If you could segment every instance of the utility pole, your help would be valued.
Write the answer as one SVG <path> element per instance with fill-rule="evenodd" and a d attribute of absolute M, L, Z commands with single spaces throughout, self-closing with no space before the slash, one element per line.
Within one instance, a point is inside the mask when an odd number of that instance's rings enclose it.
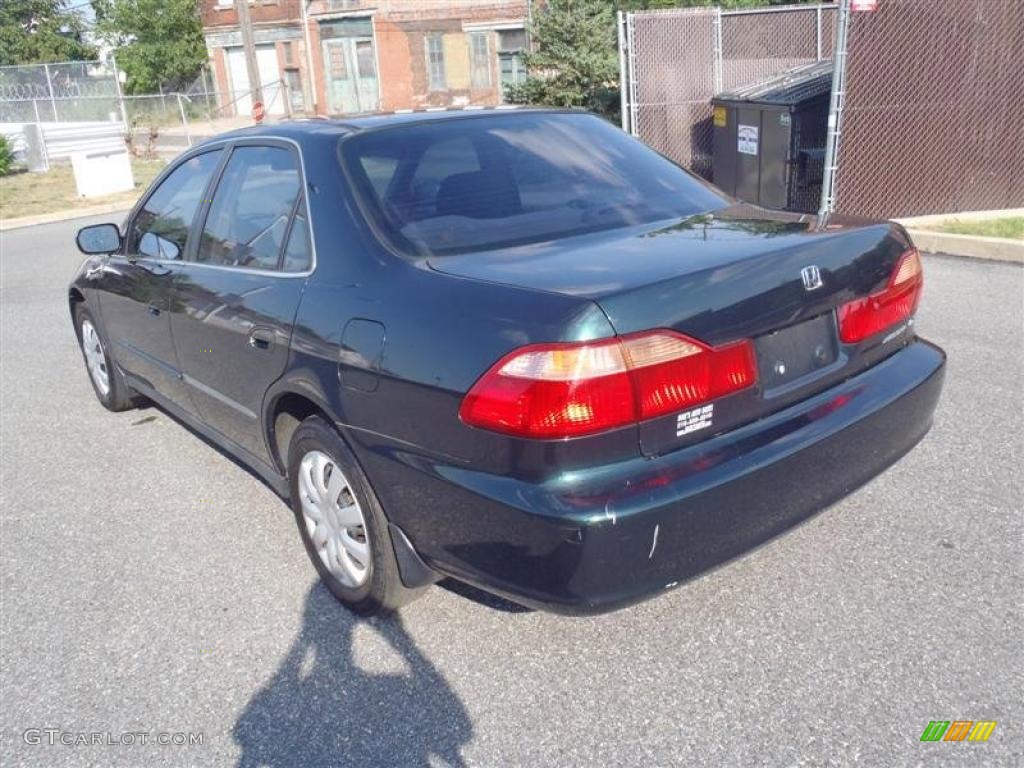
<path fill-rule="evenodd" d="M 252 104 L 263 103 L 263 97 L 254 41 L 252 25 L 249 11 L 248 0 L 235 0 L 235 8 L 237 12 L 246 62 Z"/>

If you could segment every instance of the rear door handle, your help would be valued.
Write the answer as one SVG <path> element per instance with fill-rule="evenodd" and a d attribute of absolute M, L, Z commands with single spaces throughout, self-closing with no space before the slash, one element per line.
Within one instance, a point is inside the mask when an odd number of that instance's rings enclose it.
<path fill-rule="evenodd" d="M 253 329 L 249 335 L 249 345 L 256 349 L 265 350 L 269 349 L 273 341 L 273 331 L 266 329 Z"/>

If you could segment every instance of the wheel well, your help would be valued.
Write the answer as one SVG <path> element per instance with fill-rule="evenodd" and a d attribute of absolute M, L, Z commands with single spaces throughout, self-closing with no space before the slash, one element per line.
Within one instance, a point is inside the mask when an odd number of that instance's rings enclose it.
<path fill-rule="evenodd" d="M 76 287 L 71 287 L 68 294 L 69 308 L 73 320 L 77 305 L 85 301 L 84 296 Z"/>
<path fill-rule="evenodd" d="M 305 396 L 293 393 L 286 393 L 275 402 L 269 424 L 269 437 L 268 442 L 278 469 L 287 477 L 287 453 L 291 437 L 302 421 L 313 415 L 319 415 L 330 425 L 333 421 L 320 406 Z"/>

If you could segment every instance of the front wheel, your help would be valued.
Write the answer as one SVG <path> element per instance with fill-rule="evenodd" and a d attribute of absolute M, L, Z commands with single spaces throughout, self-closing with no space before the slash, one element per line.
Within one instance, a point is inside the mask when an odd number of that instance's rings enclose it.
<path fill-rule="evenodd" d="M 394 610 L 417 596 L 423 589 L 409 589 L 402 584 L 386 520 L 378 500 L 350 450 L 335 430 L 320 417 L 310 417 L 301 423 L 291 438 L 288 455 L 291 504 L 306 551 L 325 585 L 339 601 L 355 612 L 368 615 Z"/>
<path fill-rule="evenodd" d="M 104 407 L 115 412 L 126 410 L 134 407 L 133 394 L 112 362 L 108 350 L 108 345 L 98 329 L 92 316 L 84 306 L 79 303 L 75 312 L 75 320 L 82 353 L 93 389 L 97 398 Z"/>

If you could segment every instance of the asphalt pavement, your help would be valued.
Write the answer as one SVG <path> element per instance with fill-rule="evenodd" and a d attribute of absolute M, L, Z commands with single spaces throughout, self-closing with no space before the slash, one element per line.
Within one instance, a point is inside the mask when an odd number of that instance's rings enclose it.
<path fill-rule="evenodd" d="M 600 617 L 570 618 L 520 610 L 471 592 L 435 587 L 395 619 L 358 621 L 318 586 L 286 505 L 258 480 L 155 407 L 111 415 L 93 397 L 69 321 L 65 288 L 80 260 L 72 241 L 81 220 L 0 233 L 0 502 L 0 737 L 2 765 L 532 766 L 1024 765 L 1024 579 L 1024 312 L 1024 269 L 1007 264 L 926 256 L 926 288 L 917 328 L 949 352 L 948 375 L 933 430 L 914 451 L 873 482 L 784 537 L 707 576 L 635 607 Z M 931 720 L 995 720 L 998 724 L 986 743 L 920 742 Z"/>

